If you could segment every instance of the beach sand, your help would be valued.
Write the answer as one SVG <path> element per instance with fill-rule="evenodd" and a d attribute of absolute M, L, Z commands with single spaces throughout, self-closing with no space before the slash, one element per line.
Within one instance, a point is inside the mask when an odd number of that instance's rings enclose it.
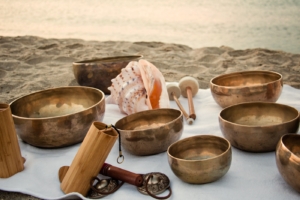
<path fill-rule="evenodd" d="M 255 49 L 237 50 L 227 46 L 215 47 L 206 47 L 194 49 L 184 45 L 176 44 L 170 44 L 158 42 L 137 42 L 115 41 L 87 41 L 79 39 L 48 39 L 32 36 L 8 37 L 0 36 L 0 102 L 5 103 L 9 103 L 13 100 L 21 96 L 37 91 L 60 86 L 74 86 L 78 84 L 75 79 L 72 70 L 72 62 L 81 60 L 124 55 L 143 55 L 144 58 L 159 68 L 168 82 L 177 81 L 181 78 L 187 75 L 195 77 L 198 81 L 201 89 L 209 88 L 209 82 L 212 77 L 226 73 L 249 70 L 269 70 L 278 72 L 283 75 L 283 82 L 296 88 L 300 88 L 300 54 L 295 54 L 265 49 Z M 36 199 L 36 198 L 22 194 L 0 191 L 0 199 Z"/>

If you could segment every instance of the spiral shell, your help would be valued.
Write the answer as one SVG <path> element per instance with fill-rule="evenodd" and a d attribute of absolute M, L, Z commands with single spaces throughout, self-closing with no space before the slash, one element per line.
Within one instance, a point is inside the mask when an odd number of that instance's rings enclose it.
<path fill-rule="evenodd" d="M 112 79 L 112 85 L 108 88 L 111 92 L 110 100 L 114 103 L 119 105 L 120 111 L 127 114 L 131 114 L 137 112 L 145 110 L 161 108 L 169 108 L 169 100 L 164 77 L 158 69 L 154 65 L 149 62 L 145 60 L 140 60 L 138 61 L 131 61 L 126 67 L 122 69 L 120 74 L 116 78 Z"/>

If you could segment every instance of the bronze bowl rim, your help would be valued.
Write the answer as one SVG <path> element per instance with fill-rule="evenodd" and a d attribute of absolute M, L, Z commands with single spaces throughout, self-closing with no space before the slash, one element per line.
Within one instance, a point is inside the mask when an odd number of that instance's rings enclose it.
<path fill-rule="evenodd" d="M 117 121 L 115 123 L 115 127 L 120 130 L 132 133 L 143 131 L 149 130 L 152 129 L 158 129 L 169 124 L 173 123 L 178 120 L 183 116 L 183 114 L 180 110 L 172 108 L 157 108 L 159 109 L 154 109 L 141 111 L 125 116 Z M 120 121 L 124 120 L 129 117 L 135 117 L 135 115 L 136 115 L 148 112 L 153 112 L 155 113 L 160 111 L 162 110 L 172 110 L 172 111 L 180 113 L 177 117 L 172 120 L 168 122 L 158 126 L 154 128 L 153 127 L 149 128 L 140 129 L 136 130 L 130 129 L 122 129 L 117 126 L 117 123 L 122 122 Z"/>
<path fill-rule="evenodd" d="M 210 80 L 210 85 L 222 88 L 233 89 L 240 89 L 246 87 L 251 87 L 255 88 L 256 87 L 261 87 L 270 84 L 280 81 L 282 81 L 283 77 L 282 74 L 279 73 L 274 71 L 264 70 L 245 70 L 247 71 L 242 71 L 234 72 L 226 74 L 222 74 L 214 77 Z M 230 75 L 240 74 L 241 73 L 247 74 L 256 73 L 261 73 L 274 74 L 279 75 L 279 79 L 265 83 L 260 84 L 256 85 L 244 86 L 239 85 L 235 86 L 229 86 L 219 85 L 213 82 L 216 80 L 216 79 Z"/>
<path fill-rule="evenodd" d="M 128 61 L 132 60 L 139 59 L 143 58 L 143 55 L 125 55 L 123 56 L 116 56 L 104 57 L 92 59 L 83 60 L 72 62 L 73 66 L 79 66 L 88 64 L 92 64 L 103 63 L 117 61 L 124 61 L 128 60 Z M 121 60 L 116 60 L 118 59 L 123 59 Z"/>
<path fill-rule="evenodd" d="M 52 90 L 65 89 L 79 88 L 86 89 L 94 90 L 95 91 L 102 95 L 102 98 L 96 103 L 91 106 L 80 111 L 75 112 L 68 114 L 55 116 L 49 117 L 38 117 L 40 118 L 34 117 L 24 117 L 16 115 L 13 112 L 12 115 L 13 117 L 18 119 L 27 120 L 43 120 L 56 119 L 65 117 L 70 116 L 84 112 L 104 102 L 105 104 L 105 94 L 99 89 L 91 87 L 83 86 L 61 86 L 63 87 L 48 88 L 48 89 L 36 91 L 22 96 L 17 98 L 8 104 L 12 107 L 14 103 L 21 99 L 26 98 L 26 97 L 40 93 L 41 93 Z"/>
<path fill-rule="evenodd" d="M 298 136 L 300 139 L 300 134 L 288 134 L 290 133 L 283 135 L 280 139 L 276 147 L 275 155 L 276 165 L 279 173 L 281 177 L 285 182 L 288 185 L 295 191 L 299 193 L 300 191 L 300 182 L 298 178 L 300 174 L 299 168 L 300 164 L 300 156 L 291 151 L 290 147 L 287 146 L 284 140 L 285 138 L 291 140 L 292 138 L 293 145 L 297 144 L 293 142 L 296 137 L 298 142 Z"/>
<path fill-rule="evenodd" d="M 196 135 L 184 138 L 177 141 L 170 145 L 167 150 L 167 153 L 170 158 L 180 161 L 192 163 L 197 162 L 203 162 L 217 159 L 228 153 L 231 149 L 231 143 L 226 138 L 219 136 L 206 134 L 204 135 Z M 199 160 L 188 160 L 176 157 L 170 154 L 170 149 L 172 146 L 179 145 L 179 143 L 185 140 L 187 140 L 193 138 L 198 138 L 205 137 L 214 137 L 223 140 L 224 143 L 225 141 L 228 146 L 226 150 L 220 154 L 216 155 L 216 156 Z"/>
<path fill-rule="evenodd" d="M 300 156 L 299 156 L 295 154 L 285 145 L 284 138 L 287 137 L 293 137 L 291 138 L 296 137 L 300 137 L 300 135 L 298 134 L 291 134 L 287 133 L 289 134 L 285 134 L 282 136 L 281 137 L 279 141 L 279 143 L 285 148 L 280 150 L 283 151 L 287 150 L 293 157 L 295 157 L 299 159 L 299 165 L 300 163 Z M 277 146 L 276 151 L 279 151 L 278 147 Z"/>
<path fill-rule="evenodd" d="M 219 115 L 219 119 L 220 119 L 227 123 L 231 124 L 235 126 L 246 127 L 251 127 L 251 128 L 255 127 L 259 127 L 263 128 L 273 126 L 280 126 L 291 122 L 298 118 L 300 118 L 300 112 L 295 108 L 291 106 L 284 104 L 272 102 L 267 102 L 256 101 L 252 102 L 246 102 L 232 105 L 224 108 L 220 111 Z M 237 106 L 243 105 L 245 104 L 270 104 L 284 106 L 297 112 L 298 113 L 296 117 L 292 119 L 291 120 L 276 124 L 268 125 L 246 125 L 235 123 L 231 121 L 229 121 L 225 119 L 221 116 L 222 113 L 231 108 Z"/>

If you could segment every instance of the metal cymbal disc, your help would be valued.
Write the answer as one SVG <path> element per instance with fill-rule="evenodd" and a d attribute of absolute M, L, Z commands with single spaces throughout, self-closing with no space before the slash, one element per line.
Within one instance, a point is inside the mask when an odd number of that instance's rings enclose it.
<path fill-rule="evenodd" d="M 100 192 L 96 192 L 96 191 L 91 189 L 88 194 L 87 197 L 92 199 L 96 199 L 101 198 L 106 196 L 108 196 L 102 193 L 109 193 L 116 189 L 119 185 L 119 182 L 117 180 L 111 179 L 102 179 L 95 184 L 94 188 Z"/>
<path fill-rule="evenodd" d="M 148 195 L 147 191 L 146 190 L 146 182 L 149 176 L 152 175 L 154 176 L 148 181 L 148 185 L 147 186 L 149 192 L 154 195 L 157 195 L 162 193 L 168 189 L 170 185 L 170 181 L 168 177 L 165 174 L 157 172 L 153 172 L 153 173 L 144 174 L 143 177 L 143 184 L 141 187 L 137 187 L 138 191 L 143 194 Z"/>

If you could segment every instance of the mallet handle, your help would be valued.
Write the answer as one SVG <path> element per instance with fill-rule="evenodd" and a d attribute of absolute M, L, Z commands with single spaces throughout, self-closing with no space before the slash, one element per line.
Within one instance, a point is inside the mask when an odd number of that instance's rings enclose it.
<path fill-rule="evenodd" d="M 193 118 L 195 121 L 196 117 L 194 106 L 193 101 L 192 89 L 189 87 L 186 88 L 186 89 L 188 101 L 189 107 L 189 114 L 190 112 L 189 118 Z"/>
<path fill-rule="evenodd" d="M 111 177 L 115 179 L 123 181 L 136 186 L 140 188 L 143 184 L 143 176 L 140 174 L 136 174 L 132 172 L 116 167 L 106 163 L 105 162 L 101 170 L 100 171 L 101 174 L 104 175 Z"/>
<path fill-rule="evenodd" d="M 179 108 L 182 112 L 185 118 L 188 119 L 189 117 L 189 116 L 185 110 L 184 109 L 182 105 L 176 96 L 172 93 L 174 100 L 178 106 Z"/>

